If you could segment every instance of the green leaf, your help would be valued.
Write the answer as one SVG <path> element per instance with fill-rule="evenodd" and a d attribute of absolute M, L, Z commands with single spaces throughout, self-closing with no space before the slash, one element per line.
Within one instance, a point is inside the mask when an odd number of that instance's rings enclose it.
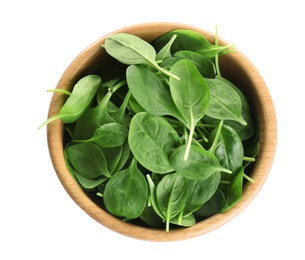
<path fill-rule="evenodd" d="M 237 132 L 240 137 L 242 141 L 245 140 L 249 139 L 255 132 L 255 114 L 251 106 L 251 105 L 241 90 L 238 89 L 233 83 L 226 79 L 222 77 L 217 76 L 217 79 L 224 81 L 227 84 L 237 92 L 240 97 L 241 101 L 241 105 L 242 109 L 241 113 L 243 118 L 247 123 L 247 125 L 244 125 L 236 121 L 228 120 L 225 121 L 225 124 L 230 126 Z"/>
<path fill-rule="evenodd" d="M 107 166 L 107 162 L 104 155 L 99 148 L 95 144 L 91 143 L 80 143 L 68 147 L 66 151 L 67 160 L 73 169 L 80 175 L 86 178 L 90 179 L 94 179 L 103 176 L 110 177 Z"/>
<path fill-rule="evenodd" d="M 110 178 L 103 175 L 94 179 L 89 179 L 85 177 L 84 177 L 76 172 L 75 171 L 75 175 L 79 183 L 83 188 L 87 190 L 91 190 L 95 188 L 102 183 L 108 180 Z"/>
<path fill-rule="evenodd" d="M 63 123 L 72 123 L 78 120 L 85 111 L 89 106 L 94 98 L 101 83 L 101 78 L 96 75 L 89 75 L 80 79 L 74 86 L 71 94 L 60 110 L 59 113 L 50 118 L 42 124 L 39 128 L 40 129 L 47 124 L 59 118 L 61 119 Z"/>
<path fill-rule="evenodd" d="M 99 146 L 108 148 L 121 146 L 125 141 L 128 135 L 128 129 L 124 126 L 115 122 L 111 122 L 113 123 L 108 123 L 103 125 L 96 129 L 93 136 L 90 138 L 86 140 L 71 140 L 74 142 L 92 142 L 98 144 Z"/>
<path fill-rule="evenodd" d="M 220 182 L 221 176 L 220 172 L 215 172 L 215 173 L 206 178 L 202 180 L 197 180 L 185 179 L 186 183 L 187 197 L 184 209 L 183 210 L 183 215 L 185 216 L 190 214 L 197 210 L 201 207 L 203 203 L 207 202 L 214 194 L 215 193 Z"/>
<path fill-rule="evenodd" d="M 100 148 L 104 154 L 107 162 L 108 168 L 109 173 L 112 175 L 117 172 L 120 171 L 127 161 L 129 157 L 130 153 L 129 145 L 127 139 L 124 144 L 118 147 L 107 148 L 101 147 Z"/>
<path fill-rule="evenodd" d="M 141 112 L 134 116 L 131 121 L 128 140 L 129 140 L 129 145 L 132 152 L 137 161 L 151 172 L 166 173 L 173 171 L 173 169 L 169 161 L 169 157 L 173 150 L 180 145 L 180 139 L 178 135 L 171 125 L 164 118 L 153 116 L 145 112 Z"/>
<path fill-rule="evenodd" d="M 182 50 L 175 53 L 173 57 L 176 58 L 182 59 L 186 59 L 192 62 L 197 68 L 200 73 L 203 77 L 211 78 L 215 78 L 216 74 L 216 69 L 214 64 L 212 61 L 201 54 L 193 51 Z"/>
<path fill-rule="evenodd" d="M 175 217 L 170 220 L 170 223 L 173 224 L 185 227 L 189 227 L 194 225 L 195 223 L 196 225 L 196 220 L 193 214 L 190 214 L 186 216 L 181 216 L 179 215 Z"/>
<path fill-rule="evenodd" d="M 73 134 L 73 140 L 85 140 L 91 138 L 99 127 L 105 124 L 115 122 L 115 120 L 109 115 L 108 106 L 110 100 L 113 95 L 118 89 L 126 84 L 125 79 L 115 84 L 112 89 L 107 92 L 107 93 L 101 101 L 97 106 L 92 108 L 88 108 L 81 117 L 77 120 Z"/>
<path fill-rule="evenodd" d="M 214 153 L 220 164 L 223 167 L 232 171 L 233 175 L 239 171 L 243 163 L 243 159 L 244 153 L 243 145 L 238 134 L 229 126 L 223 124 L 219 134 L 218 139 Z M 210 143 L 212 143 L 215 137 L 217 129 L 216 129 L 211 132 L 209 139 Z M 230 179 L 232 175 L 225 175 Z"/>
<path fill-rule="evenodd" d="M 210 117 L 222 120 L 234 120 L 238 122 L 243 125 L 246 125 L 247 123 L 243 118 L 241 113 L 242 109 L 242 105 L 240 97 L 236 91 L 226 83 L 224 81 L 217 79 L 208 79 L 207 77 L 206 81 L 208 85 L 210 92 L 210 104 L 207 111 L 206 110 L 206 114 Z"/>
<path fill-rule="evenodd" d="M 187 148 L 186 146 L 185 157 L 183 158 L 187 159 L 195 128 L 197 123 L 204 115 L 208 109 L 210 101 L 210 92 L 205 80 L 201 75 L 195 65 L 191 62 L 187 60 L 180 60 L 173 65 L 171 72 L 180 76 L 180 81 L 170 78 L 169 82 L 170 90 L 173 100 L 178 110 L 186 123 L 186 126 L 190 129 L 190 133 Z"/>
<path fill-rule="evenodd" d="M 223 193 L 220 189 L 217 189 L 213 196 L 198 209 L 194 214 L 201 216 L 206 218 L 218 213 L 223 209 L 225 202 L 225 197 Z"/>
<path fill-rule="evenodd" d="M 117 173 L 112 176 L 107 183 L 105 189 L 103 196 L 105 206 L 108 211 L 112 214 L 116 216 L 125 218 L 130 219 L 134 219 L 140 216 L 144 210 L 146 206 L 148 194 L 148 186 L 144 176 L 138 169 L 136 160 L 133 160 L 128 168 Z"/>
<path fill-rule="evenodd" d="M 232 181 L 232 183 L 226 186 L 224 184 L 225 189 L 223 189 L 224 195 L 225 193 L 226 200 L 225 204 L 221 211 L 222 212 L 224 212 L 228 210 L 238 203 L 242 197 L 243 185 L 244 168 L 242 167 L 241 167 L 239 172 L 238 173 Z"/>
<path fill-rule="evenodd" d="M 108 36 L 106 40 L 104 46 L 107 53 L 119 61 L 124 64 L 131 65 L 141 64 L 145 65 L 149 65 L 165 74 L 165 75 L 179 79 L 179 78 L 165 70 L 158 65 L 156 61 L 156 52 L 152 45 L 140 38 L 134 35 L 126 33 L 119 33 Z"/>
<path fill-rule="evenodd" d="M 172 57 L 171 50 L 170 50 L 173 43 L 176 38 L 176 35 L 173 35 L 169 41 L 157 54 L 156 59 L 162 61 L 167 58 L 168 58 Z"/>
<path fill-rule="evenodd" d="M 161 180 L 156 189 L 156 197 L 160 210 L 164 216 L 166 221 L 166 231 L 169 232 L 169 224 L 171 219 L 178 215 L 183 208 L 186 200 L 186 189 L 185 182 L 183 177 L 179 175 L 174 173 L 175 174 L 168 174 Z"/>
<path fill-rule="evenodd" d="M 172 55 L 178 51 L 183 50 L 188 50 L 200 53 L 201 54 L 210 59 L 212 59 L 218 54 L 220 54 L 225 51 L 232 47 L 232 44 L 224 46 L 217 46 L 210 43 L 205 36 L 198 32 L 191 30 L 178 29 L 164 34 L 157 38 L 152 44 L 155 48 L 157 50 L 161 49 L 170 39 L 174 35 L 178 35 L 172 45 L 171 49 Z"/>
<path fill-rule="evenodd" d="M 132 65 L 127 68 L 126 77 L 128 86 L 133 96 L 141 107 L 149 113 L 153 115 L 158 116 L 170 115 L 175 117 L 178 119 L 182 119 L 178 112 L 173 101 L 168 87 L 165 81 L 160 78 L 156 74 L 149 70 L 140 66 Z"/>
<path fill-rule="evenodd" d="M 170 162 L 174 170 L 183 177 L 188 178 L 194 180 L 203 180 L 214 174 L 219 171 L 225 172 L 227 173 L 231 173 L 231 171 L 222 167 L 215 156 L 202 148 L 191 144 L 189 156 L 187 160 L 184 160 L 185 145 L 179 147 L 174 151 L 170 157 Z"/>

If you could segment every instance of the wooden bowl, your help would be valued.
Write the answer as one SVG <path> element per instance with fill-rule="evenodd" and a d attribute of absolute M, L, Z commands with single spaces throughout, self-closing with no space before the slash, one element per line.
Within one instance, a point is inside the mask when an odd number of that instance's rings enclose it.
<path fill-rule="evenodd" d="M 258 193 L 262 187 L 270 171 L 275 153 L 277 133 L 276 118 L 275 112 L 272 100 L 264 81 L 257 70 L 251 63 L 238 49 L 236 52 L 226 55 L 221 56 L 220 63 L 222 75 L 231 81 L 243 91 L 254 108 L 257 115 L 260 128 L 260 151 L 256 161 L 253 165 L 251 176 L 256 181 L 252 183 L 247 182 L 244 188 L 243 199 L 227 212 L 215 215 L 188 228 L 174 229 L 169 232 L 161 230 L 140 226 L 123 221 L 111 215 L 93 202 L 78 185 L 71 176 L 67 169 L 63 154 L 64 148 L 63 123 L 58 119 L 47 126 L 47 136 L 50 155 L 54 168 L 62 184 L 68 193 L 77 204 L 90 216 L 98 222 L 112 230 L 130 237 L 144 240 L 155 241 L 174 241 L 187 239 L 201 235 L 216 229 L 228 222 L 245 209 Z M 96 41 L 80 53 L 67 68 L 57 84 L 57 88 L 71 90 L 71 86 L 75 84 L 79 78 L 87 74 L 97 72 L 102 64 L 107 62 L 107 56 L 101 45 L 109 34 Z M 214 35 L 202 29 L 189 25 L 173 23 L 146 23 L 123 28 L 112 33 L 123 32 L 130 33 L 138 36 L 149 42 L 161 35 L 174 29 L 189 29 L 197 31 L 201 33 L 209 39 L 209 41 L 214 42 Z M 65 101 L 64 95 L 58 93 L 54 93 L 49 108 L 49 117 L 57 114 Z M 220 38 L 219 45 L 229 44 Z"/>

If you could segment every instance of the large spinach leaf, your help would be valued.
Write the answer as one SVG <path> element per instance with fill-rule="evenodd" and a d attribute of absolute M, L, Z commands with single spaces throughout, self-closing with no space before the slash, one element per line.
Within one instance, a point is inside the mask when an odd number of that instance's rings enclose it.
<path fill-rule="evenodd" d="M 169 226 L 171 219 L 178 215 L 184 207 L 186 199 L 186 185 L 183 177 L 175 173 L 173 174 L 168 174 L 161 180 L 156 189 L 156 197 L 158 204 L 160 210 L 163 215 L 166 222 L 166 231 L 169 231 Z"/>
<path fill-rule="evenodd" d="M 231 173 L 231 171 L 225 168 L 220 165 L 217 159 L 214 155 L 200 147 L 191 144 L 188 160 L 184 160 L 185 145 L 183 145 L 174 150 L 170 157 L 170 162 L 174 170 L 183 177 L 188 178 L 194 180 L 203 180 L 220 171 L 228 173 Z"/>
<path fill-rule="evenodd" d="M 170 125 L 165 118 L 153 116 L 145 112 L 135 114 L 131 121 L 128 140 L 132 152 L 137 161 L 149 170 L 153 172 L 166 173 L 173 171 L 172 166 L 169 161 L 169 157 L 173 150 L 180 145 L 180 137 L 171 125 Z"/>
<path fill-rule="evenodd" d="M 173 65 L 171 72 L 175 74 L 180 75 L 180 81 L 170 78 L 169 82 L 170 90 L 173 100 L 178 110 L 186 123 L 186 125 L 190 130 L 189 138 L 184 157 L 184 161 L 187 159 L 190 148 L 192 141 L 195 128 L 198 122 L 204 115 L 208 109 L 210 101 L 210 92 L 205 80 L 201 75 L 195 65 L 191 62 L 187 60 L 180 60 Z"/>
<path fill-rule="evenodd" d="M 140 216 L 144 210 L 146 206 L 148 193 L 148 186 L 144 176 L 137 167 L 137 160 L 133 160 L 128 168 L 117 173 L 113 175 L 107 183 L 103 194 L 104 202 L 106 209 L 111 213 L 119 217 L 122 217 L 128 219 L 132 219 L 136 218 Z"/>
<path fill-rule="evenodd" d="M 233 120 L 238 122 L 243 125 L 247 125 L 247 122 L 243 118 L 241 113 L 242 109 L 242 105 L 240 97 L 236 91 L 226 83 L 224 81 L 217 79 L 208 79 L 207 77 L 206 81 L 208 85 L 210 92 L 210 104 L 206 113 L 210 117 L 222 120 Z"/>

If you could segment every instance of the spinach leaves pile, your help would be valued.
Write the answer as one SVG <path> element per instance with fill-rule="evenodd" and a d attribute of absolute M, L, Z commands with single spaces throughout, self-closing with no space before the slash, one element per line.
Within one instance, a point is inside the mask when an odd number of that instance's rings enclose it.
<path fill-rule="evenodd" d="M 245 174 L 246 167 L 255 160 L 258 150 L 258 128 L 255 116 L 250 104 L 240 90 L 229 81 L 221 76 L 218 57 L 232 52 L 231 45 L 218 46 L 217 39 L 213 45 L 200 33 L 189 30 L 174 30 L 159 37 L 153 43 L 149 43 L 131 34 L 121 33 L 110 35 L 102 46 L 112 58 L 112 62 L 97 75 L 87 75 L 75 85 L 66 102 L 58 114 L 45 123 L 61 117 L 69 137 L 65 147 L 64 155 L 68 169 L 80 186 L 95 198 L 109 212 L 125 221 L 137 221 L 156 228 L 163 228 L 168 232 L 172 226 L 190 226 L 217 213 L 227 211 L 241 199 L 244 181 L 255 181 Z"/>

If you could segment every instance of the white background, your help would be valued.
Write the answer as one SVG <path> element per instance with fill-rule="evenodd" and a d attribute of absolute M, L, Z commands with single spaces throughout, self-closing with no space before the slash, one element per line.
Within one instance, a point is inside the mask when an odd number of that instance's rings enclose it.
<path fill-rule="evenodd" d="M 196 0 L 178 1 L 145 1 L 68 0 L 56 1 L 12 0 L 0 2 L 0 147 L 2 152 L 0 158 L 0 259 L 107 259 L 174 259 L 179 258 L 216 259 L 305 259 L 304 244 L 304 198 L 305 173 L 304 166 L 304 94 L 305 48 L 304 29 L 305 19 L 301 0 L 277 1 L 260 0 L 252 1 L 223 0 L 213 1 Z M 217 230 L 203 236 L 184 241 L 163 243 L 150 242 L 133 239 L 116 233 L 95 222 L 73 202 L 59 182 L 49 158 L 45 128 L 39 131 L 38 126 L 45 120 L 51 96 L 46 90 L 54 87 L 69 63 L 86 47 L 100 37 L 119 28 L 138 23 L 166 21 L 190 24 L 213 32 L 217 24 L 220 36 L 233 44 L 251 60 L 263 77 L 272 96 L 277 114 L 278 130 L 278 141 L 277 152 L 271 172 L 262 190 L 249 207 L 229 223 Z"/>

